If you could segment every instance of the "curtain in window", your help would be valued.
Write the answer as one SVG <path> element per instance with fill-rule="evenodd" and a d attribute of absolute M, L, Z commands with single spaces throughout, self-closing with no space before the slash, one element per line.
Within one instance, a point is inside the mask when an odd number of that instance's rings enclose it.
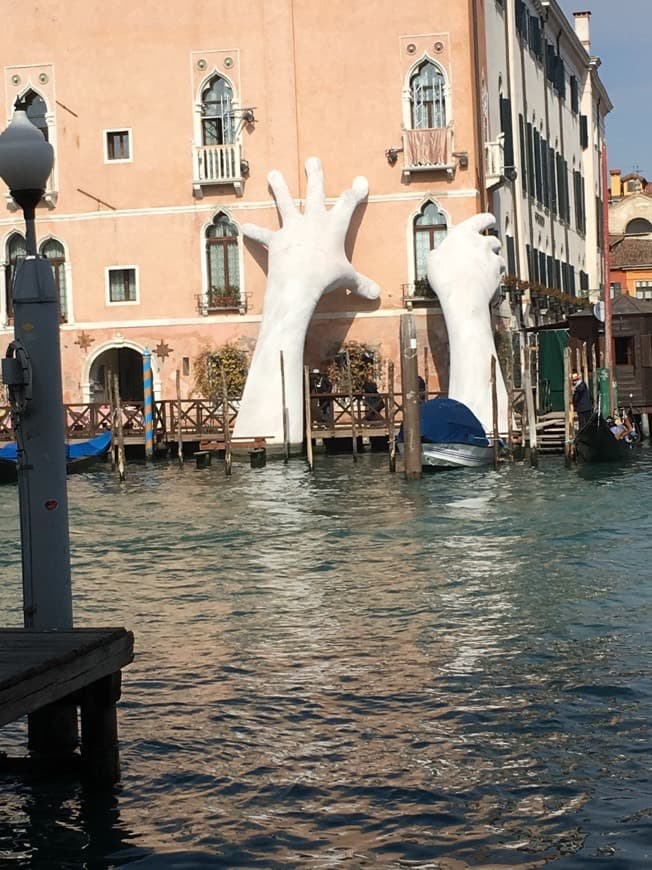
<path fill-rule="evenodd" d="M 132 269 L 114 269 L 109 271 L 109 290 L 111 302 L 135 301 L 135 271 Z"/>
<path fill-rule="evenodd" d="M 420 213 L 414 220 L 415 275 L 417 282 L 426 279 L 427 275 L 427 259 L 429 251 L 438 247 L 446 236 L 447 232 L 446 219 L 435 203 L 430 202 L 425 204 Z"/>
<path fill-rule="evenodd" d="M 412 115 L 412 129 L 441 128 L 446 127 L 446 114 L 444 92 L 445 81 L 443 73 L 440 68 L 428 60 L 418 68 L 410 80 L 410 95 Z"/>
<path fill-rule="evenodd" d="M 238 229 L 225 215 L 218 215 L 206 232 L 207 259 L 209 294 L 209 302 L 215 303 L 220 297 L 233 296 L 235 302 L 239 301 L 239 282 Z"/>
<path fill-rule="evenodd" d="M 48 239 L 41 246 L 41 255 L 47 258 L 52 265 L 56 287 L 58 292 L 60 315 L 63 320 L 67 319 L 67 303 L 66 282 L 65 259 L 65 252 L 62 244 L 54 239 Z"/>
<path fill-rule="evenodd" d="M 440 166 L 448 164 L 447 143 L 447 131 L 444 127 L 439 129 L 413 130 L 405 131 L 406 162 L 408 166 Z"/>
<path fill-rule="evenodd" d="M 232 144 L 234 140 L 234 119 L 232 113 L 232 103 L 233 93 L 231 87 L 223 78 L 216 76 L 210 82 L 208 86 L 202 93 L 202 121 L 203 141 L 204 145 Z"/>

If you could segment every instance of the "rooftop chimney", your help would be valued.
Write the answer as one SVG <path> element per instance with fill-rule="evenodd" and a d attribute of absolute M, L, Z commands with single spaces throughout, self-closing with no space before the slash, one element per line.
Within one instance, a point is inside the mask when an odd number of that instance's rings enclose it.
<path fill-rule="evenodd" d="M 574 20 L 575 32 L 589 56 L 591 44 L 590 37 L 590 25 L 591 11 L 582 11 L 580 12 L 573 12 Z"/>

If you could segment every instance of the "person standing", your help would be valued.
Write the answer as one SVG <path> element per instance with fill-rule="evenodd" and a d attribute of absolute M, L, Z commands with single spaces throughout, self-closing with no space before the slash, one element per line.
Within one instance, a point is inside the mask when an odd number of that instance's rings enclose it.
<path fill-rule="evenodd" d="M 573 391 L 572 400 L 573 406 L 578 416 L 578 420 L 579 428 L 582 429 L 589 421 L 593 414 L 593 405 L 587 384 L 576 370 L 572 374 Z"/>

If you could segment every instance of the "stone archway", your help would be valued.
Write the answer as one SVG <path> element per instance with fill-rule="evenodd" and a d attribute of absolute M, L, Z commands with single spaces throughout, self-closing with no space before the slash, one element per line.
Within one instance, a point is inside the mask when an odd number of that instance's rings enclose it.
<path fill-rule="evenodd" d="M 109 374 L 117 374 L 121 401 L 125 403 L 142 403 L 144 397 L 142 353 L 144 349 L 130 342 L 121 342 L 115 341 L 95 349 L 95 354 L 86 363 L 83 380 L 83 387 L 86 401 L 103 403 L 108 401 L 106 393 L 106 382 Z M 152 363 L 154 396 L 160 389 L 160 379 L 153 358 Z"/>

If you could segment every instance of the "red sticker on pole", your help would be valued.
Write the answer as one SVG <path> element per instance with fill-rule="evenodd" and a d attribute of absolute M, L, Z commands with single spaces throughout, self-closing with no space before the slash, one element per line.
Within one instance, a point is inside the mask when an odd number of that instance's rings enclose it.
<path fill-rule="evenodd" d="M 45 507 L 47 511 L 53 511 L 57 509 L 59 504 L 57 500 L 55 499 L 49 499 L 45 501 Z"/>

